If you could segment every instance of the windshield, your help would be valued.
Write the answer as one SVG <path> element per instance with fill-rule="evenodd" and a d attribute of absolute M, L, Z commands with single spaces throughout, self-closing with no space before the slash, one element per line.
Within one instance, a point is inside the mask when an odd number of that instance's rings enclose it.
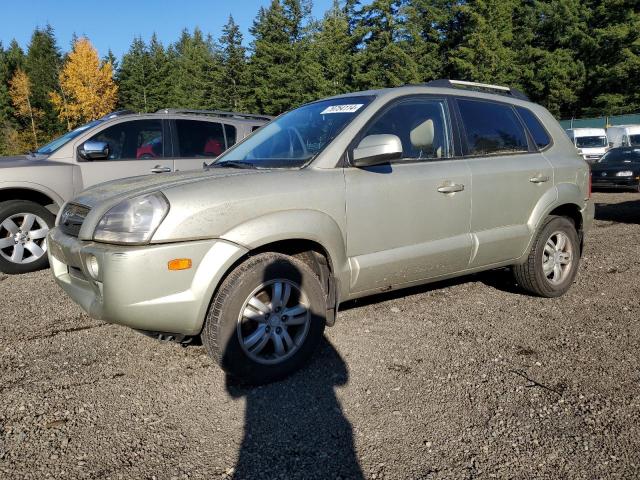
<path fill-rule="evenodd" d="M 296 168 L 304 166 L 319 154 L 371 101 L 373 97 L 357 96 L 325 100 L 305 105 L 285 114 L 256 131 L 251 137 L 220 157 L 212 166 L 216 167 L 231 166 L 238 167 L 245 166 L 253 168 Z"/>
<path fill-rule="evenodd" d="M 640 134 L 636 134 L 632 135 L 629 135 L 629 145 L 632 146 L 640 146 Z"/>
<path fill-rule="evenodd" d="M 103 120 L 95 120 L 77 128 L 55 139 L 49 143 L 43 146 L 36 151 L 36 153 L 43 154 L 50 154 L 54 152 L 71 140 L 75 138 L 88 129 L 96 125 L 100 124 Z"/>
<path fill-rule="evenodd" d="M 581 148 L 597 148 L 604 147 L 608 145 L 608 141 L 606 136 L 585 136 L 583 137 L 576 137 L 575 141 L 576 143 L 576 147 Z"/>
<path fill-rule="evenodd" d="M 640 163 L 640 148 L 617 148 L 609 151 L 600 159 L 598 163 L 612 164 L 623 163 Z"/>

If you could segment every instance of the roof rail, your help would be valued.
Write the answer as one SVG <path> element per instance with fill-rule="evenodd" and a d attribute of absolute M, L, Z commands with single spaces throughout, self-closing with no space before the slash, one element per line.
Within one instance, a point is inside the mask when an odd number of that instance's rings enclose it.
<path fill-rule="evenodd" d="M 125 115 L 130 115 L 136 113 L 130 110 L 118 110 L 120 111 L 115 111 L 107 114 L 99 119 L 102 120 L 106 120 L 114 118 Z"/>
<path fill-rule="evenodd" d="M 443 79 L 439 79 L 428 82 L 424 85 L 432 87 L 453 88 L 467 89 L 509 96 L 519 99 L 529 101 L 528 96 L 519 90 L 504 86 L 457 80 Z"/>
<path fill-rule="evenodd" d="M 221 117 L 225 117 L 249 119 L 270 121 L 275 117 L 257 114 L 250 114 L 238 112 L 215 110 L 178 109 L 159 109 L 156 113 L 175 114 L 193 114 L 212 115 Z"/>

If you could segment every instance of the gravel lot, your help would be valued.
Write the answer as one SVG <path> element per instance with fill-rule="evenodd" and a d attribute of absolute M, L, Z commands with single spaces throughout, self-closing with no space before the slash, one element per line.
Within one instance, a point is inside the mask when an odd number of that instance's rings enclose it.
<path fill-rule="evenodd" d="M 514 291 L 506 271 L 491 272 L 344 305 L 335 328 L 328 329 L 323 349 L 308 368 L 283 382 L 249 390 L 229 383 L 199 345 L 187 348 L 152 340 L 123 327 L 102 324 L 91 319 L 62 294 L 46 271 L 18 277 L 0 276 L 0 478 L 106 478 L 121 479 L 226 478 L 639 478 L 640 467 L 640 193 L 596 193 L 597 221 L 589 236 L 577 284 L 562 299 L 536 299 Z"/>

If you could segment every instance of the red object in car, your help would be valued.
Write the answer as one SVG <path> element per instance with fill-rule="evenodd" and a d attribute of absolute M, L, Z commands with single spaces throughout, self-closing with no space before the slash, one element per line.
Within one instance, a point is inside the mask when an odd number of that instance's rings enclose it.
<path fill-rule="evenodd" d="M 136 159 L 145 158 L 154 158 L 158 156 L 154 148 L 161 151 L 161 137 L 156 137 L 151 140 L 137 148 L 136 153 Z"/>
<path fill-rule="evenodd" d="M 209 138 L 205 144 L 203 153 L 208 156 L 218 156 L 223 152 L 224 148 L 220 141 L 213 139 Z"/>

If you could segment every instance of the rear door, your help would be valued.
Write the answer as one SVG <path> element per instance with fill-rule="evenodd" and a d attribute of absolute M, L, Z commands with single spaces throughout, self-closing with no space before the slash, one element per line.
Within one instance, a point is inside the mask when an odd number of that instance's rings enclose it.
<path fill-rule="evenodd" d="M 382 110 L 357 137 L 352 148 L 368 135 L 393 134 L 401 139 L 403 147 L 403 158 L 381 166 L 363 168 L 345 167 L 347 231 L 347 249 L 352 272 L 351 291 L 358 292 L 387 288 L 467 269 L 471 249 L 470 228 L 471 194 L 470 189 L 471 177 L 465 159 L 455 158 L 448 102 L 443 98 L 420 96 L 398 100 Z"/>
<path fill-rule="evenodd" d="M 167 143 L 168 135 L 168 126 L 166 121 L 161 119 L 139 119 L 137 120 L 126 120 L 110 125 L 93 135 L 89 140 L 106 142 L 109 146 L 109 154 L 108 159 L 87 161 L 77 157 L 80 174 L 80 178 L 74 181 L 74 188 L 76 193 L 95 184 L 117 179 L 154 173 L 167 173 L 173 171 L 173 162 L 170 157 L 170 147 Z"/>
<path fill-rule="evenodd" d="M 489 265 L 519 257 L 524 252 L 532 233 L 529 228 L 528 221 L 536 205 L 544 193 L 553 186 L 553 171 L 551 163 L 547 160 L 533 140 L 516 108 L 510 104 L 496 101 L 472 98 L 458 98 L 456 102 L 464 150 L 472 176 L 472 204 L 471 227 L 473 246 L 470 267 Z"/>
<path fill-rule="evenodd" d="M 203 168 L 203 164 L 212 162 L 230 146 L 235 143 L 235 127 L 231 125 L 226 125 L 220 122 L 188 119 L 176 119 L 172 121 L 174 133 L 174 165 L 176 170 L 199 170 Z"/>

